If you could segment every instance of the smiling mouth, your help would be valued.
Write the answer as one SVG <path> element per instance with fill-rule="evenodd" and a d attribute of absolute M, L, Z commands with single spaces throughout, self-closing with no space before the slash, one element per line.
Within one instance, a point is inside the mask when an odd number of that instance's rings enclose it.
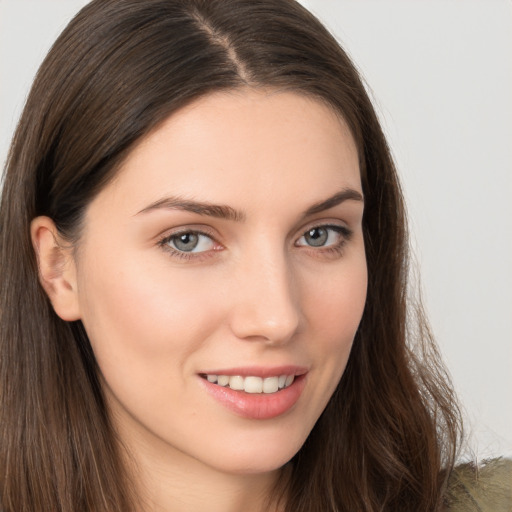
<path fill-rule="evenodd" d="M 271 394 L 276 393 L 291 386 L 296 378 L 294 374 L 288 375 L 284 374 L 277 376 L 272 376 L 263 378 L 256 376 L 236 376 L 207 374 L 200 374 L 201 377 L 211 383 L 222 387 L 226 387 L 236 391 L 241 391 L 252 394 Z"/>

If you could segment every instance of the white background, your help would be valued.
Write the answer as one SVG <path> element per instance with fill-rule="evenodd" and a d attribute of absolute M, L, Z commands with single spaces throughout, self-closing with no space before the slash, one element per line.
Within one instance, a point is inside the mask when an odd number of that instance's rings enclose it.
<path fill-rule="evenodd" d="M 394 153 L 402 177 L 409 208 L 413 250 L 422 276 L 424 301 L 440 346 L 466 410 L 466 425 L 472 436 L 469 446 L 479 458 L 495 455 L 512 455 L 512 94 L 512 3 L 507 0 L 303 0 L 303 4 L 315 12 L 338 37 L 367 80 Z M 51 44 L 73 14 L 87 2 L 83 0 L 0 0 L 0 161 L 4 163 L 10 138 L 37 67 Z"/>

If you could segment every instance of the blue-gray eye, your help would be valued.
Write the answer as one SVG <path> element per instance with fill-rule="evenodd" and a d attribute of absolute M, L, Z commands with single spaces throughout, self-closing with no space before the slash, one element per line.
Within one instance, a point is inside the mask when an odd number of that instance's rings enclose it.
<path fill-rule="evenodd" d="M 198 232 L 191 231 L 187 232 L 183 232 L 169 237 L 167 243 L 173 249 L 183 252 L 194 252 L 194 253 L 207 251 L 212 249 L 214 245 L 214 241 L 208 236 Z"/>
<path fill-rule="evenodd" d="M 324 247 L 338 244 L 343 241 L 345 232 L 349 230 L 341 226 L 319 226 L 310 229 L 304 233 L 304 235 L 297 241 L 296 245 L 300 246 L 319 247 Z"/>
<path fill-rule="evenodd" d="M 311 246 L 316 247 L 324 246 L 328 239 L 329 233 L 327 229 L 319 227 L 320 228 L 314 228 L 305 233 L 304 236 L 305 241 Z"/>

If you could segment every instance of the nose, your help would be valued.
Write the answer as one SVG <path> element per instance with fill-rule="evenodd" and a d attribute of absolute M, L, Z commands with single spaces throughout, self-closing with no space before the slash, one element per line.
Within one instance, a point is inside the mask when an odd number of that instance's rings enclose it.
<path fill-rule="evenodd" d="M 230 322 L 232 332 L 240 339 L 260 341 L 270 345 L 284 344 L 293 338 L 299 327 L 301 318 L 299 294 L 297 284 L 294 280 L 292 269 L 284 254 L 267 254 L 266 257 L 254 257 L 244 262 L 237 271 L 237 277 L 234 282 L 236 289 L 233 294 L 234 302 L 232 306 Z"/>

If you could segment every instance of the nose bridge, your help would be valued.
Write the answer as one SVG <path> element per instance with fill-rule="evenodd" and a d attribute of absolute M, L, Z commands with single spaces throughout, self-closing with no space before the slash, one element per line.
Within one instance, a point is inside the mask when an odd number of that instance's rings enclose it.
<path fill-rule="evenodd" d="M 264 340 L 270 343 L 283 343 L 289 340 L 298 328 L 300 320 L 300 304 L 298 291 L 293 274 L 293 269 L 283 247 L 266 243 L 264 247 L 261 243 L 257 250 L 251 251 L 251 255 L 243 258 L 243 263 L 238 268 L 236 301 L 234 305 L 231 325 L 234 332 L 239 338 Z"/>

